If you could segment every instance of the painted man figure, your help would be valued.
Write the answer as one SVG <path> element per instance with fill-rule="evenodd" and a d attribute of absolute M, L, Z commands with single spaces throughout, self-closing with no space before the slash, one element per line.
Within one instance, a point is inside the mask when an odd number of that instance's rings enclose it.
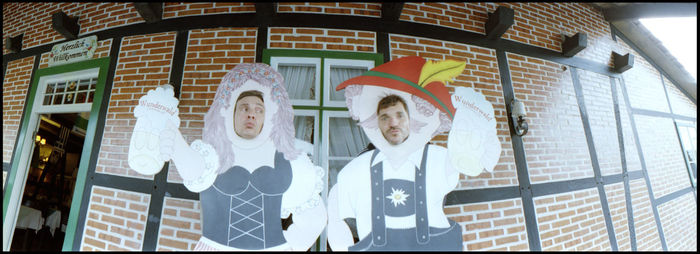
<path fill-rule="evenodd" d="M 493 165 L 483 167 L 479 164 L 460 163 L 461 157 L 440 146 L 427 144 L 434 136 L 452 129 L 453 120 L 464 118 L 463 114 L 453 106 L 451 95 L 443 83 L 460 74 L 465 67 L 465 63 L 449 60 L 436 63 L 419 57 L 405 57 L 381 65 L 358 77 L 343 82 L 337 89 L 346 89 L 346 101 L 352 117 L 357 120 L 376 149 L 361 154 L 346 165 L 338 175 L 337 184 L 332 187 L 328 197 L 328 239 L 333 250 L 452 250 L 457 251 L 462 250 L 462 239 L 461 226 L 446 217 L 443 211 L 443 198 L 458 184 L 460 172 L 473 176 L 478 175 L 484 169 L 491 170 Z M 355 244 L 347 220 L 355 220 L 359 241 Z M 455 146 L 460 154 L 477 153 L 478 148 L 473 151 Z"/>

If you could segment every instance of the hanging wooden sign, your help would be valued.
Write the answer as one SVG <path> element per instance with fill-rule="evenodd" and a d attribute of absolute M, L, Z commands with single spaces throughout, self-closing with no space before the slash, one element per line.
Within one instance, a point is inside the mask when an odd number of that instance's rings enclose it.
<path fill-rule="evenodd" d="M 70 63 L 81 61 L 93 58 L 97 45 L 97 35 L 87 37 L 78 39 L 67 42 L 54 45 L 50 53 L 48 65 L 51 66 L 55 66 Z"/>

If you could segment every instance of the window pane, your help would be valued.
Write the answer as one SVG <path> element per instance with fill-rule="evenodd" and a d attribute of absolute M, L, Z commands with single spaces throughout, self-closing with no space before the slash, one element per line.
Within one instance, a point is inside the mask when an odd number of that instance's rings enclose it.
<path fill-rule="evenodd" d="M 89 89 L 90 85 L 90 80 L 88 79 L 84 79 L 79 81 L 78 90 L 81 91 L 85 91 Z"/>
<path fill-rule="evenodd" d="M 356 123 L 355 121 L 350 118 L 342 117 L 344 118 L 332 117 L 329 120 L 329 156 L 336 156 L 355 157 L 366 147 L 369 141 L 365 134 Z"/>
<path fill-rule="evenodd" d="M 341 83 L 351 78 L 362 75 L 363 73 L 367 71 L 367 67 L 342 67 L 330 66 L 330 79 L 332 88 L 330 91 L 330 99 L 336 101 L 344 101 L 345 99 L 344 94 L 344 90 L 336 91 L 336 87 Z"/>
<path fill-rule="evenodd" d="M 69 83 L 68 81 L 67 91 L 71 92 L 76 90 L 77 86 L 77 82 L 75 81 L 70 81 Z"/>
<path fill-rule="evenodd" d="M 97 78 L 92 78 L 90 81 L 91 86 L 90 89 L 94 91 L 96 89 L 95 85 L 96 87 Z"/>
<path fill-rule="evenodd" d="M 56 84 L 55 89 L 55 93 L 60 93 L 65 92 L 66 84 L 66 83 L 61 82 L 63 83 L 60 83 Z"/>
<path fill-rule="evenodd" d="M 87 92 L 79 92 L 77 95 L 77 97 L 75 103 L 85 103 L 86 99 Z"/>
<path fill-rule="evenodd" d="M 280 64 L 277 69 L 284 78 L 286 84 L 286 88 L 290 99 L 300 99 L 311 100 L 315 99 L 316 69 L 314 65 L 298 65 Z"/>
<path fill-rule="evenodd" d="M 57 94 L 59 95 L 55 95 L 54 98 L 53 105 L 58 105 L 62 104 L 63 96 L 63 94 Z"/>
<path fill-rule="evenodd" d="M 333 186 L 334 186 L 337 181 L 337 176 L 339 172 L 346 164 L 350 162 L 350 160 L 329 160 L 329 169 L 328 176 L 329 178 L 328 183 L 329 189 Z"/>
<path fill-rule="evenodd" d="M 70 93 L 66 95 L 65 102 L 64 104 L 71 104 L 73 103 L 73 99 L 74 95 L 73 93 Z"/>
<path fill-rule="evenodd" d="M 314 116 L 294 116 L 295 138 L 303 140 L 312 144 L 314 144 Z"/>
<path fill-rule="evenodd" d="M 52 95 L 46 95 L 43 102 L 43 105 L 50 105 L 51 99 L 52 99 Z"/>
<path fill-rule="evenodd" d="M 47 85 L 46 94 L 50 94 L 54 93 L 55 87 L 56 84 L 49 84 Z"/>

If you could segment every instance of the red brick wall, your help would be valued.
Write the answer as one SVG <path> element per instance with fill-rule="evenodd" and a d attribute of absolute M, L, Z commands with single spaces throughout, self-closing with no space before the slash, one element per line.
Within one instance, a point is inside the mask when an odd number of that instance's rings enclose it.
<path fill-rule="evenodd" d="M 199 200 L 190 200 L 165 197 L 160 224 L 160 231 L 156 251 L 170 251 L 193 250 L 201 236 L 201 228 L 200 213 L 201 209 Z"/>
<path fill-rule="evenodd" d="M 405 3 L 399 20 L 438 25 L 478 33 L 485 34 L 485 29 L 484 25 L 488 18 L 487 13 L 487 9 L 492 7 L 494 4 L 484 3 L 443 3 L 430 2 L 426 3 Z"/>
<path fill-rule="evenodd" d="M 450 219 L 454 220 L 464 227 L 462 229 L 464 250 L 520 251 L 529 249 L 521 200 L 519 199 L 504 200 L 492 202 L 486 202 L 462 205 L 446 206 L 444 209 L 445 213 Z"/>
<path fill-rule="evenodd" d="M 618 140 L 617 125 L 615 115 L 610 79 L 606 76 L 583 70 L 577 70 L 578 73 L 588 119 L 599 165 L 601 174 L 604 175 L 618 174 L 622 173 L 622 169 L 620 153 L 620 145 Z"/>
<path fill-rule="evenodd" d="M 697 208 L 693 204 L 695 200 L 692 193 L 687 193 L 681 197 L 660 205 L 658 207 L 662 227 L 667 245 L 669 251 L 697 251 Z"/>
<path fill-rule="evenodd" d="M 376 52 L 376 34 L 371 32 L 330 29 L 302 28 L 287 28 L 276 27 L 268 29 L 268 48 L 299 49 L 342 51 Z"/>
<path fill-rule="evenodd" d="M 148 216 L 148 207 L 150 200 L 150 195 L 122 190 L 97 186 L 93 186 L 90 196 L 89 208 L 80 249 L 82 251 L 117 251 L 140 250 L 142 249 L 146 220 Z"/>
<path fill-rule="evenodd" d="M 13 150 L 15 146 L 15 141 L 19 131 L 19 127 L 28 90 L 35 58 L 33 56 L 9 62 L 3 79 L 3 122 L 2 126 L 3 132 L 3 163 L 10 163 L 13 155 Z"/>
<path fill-rule="evenodd" d="M 568 68 L 564 71 L 564 65 L 509 53 L 507 55 L 515 97 L 523 102 L 528 116 L 529 131 L 523 138 L 525 151 L 531 183 L 536 183 L 577 179 L 580 178 L 593 177 L 593 172 L 583 127 L 571 78 L 571 72 Z"/>
<path fill-rule="evenodd" d="M 174 48 L 175 36 L 174 32 L 124 37 L 122 40 L 112 87 L 99 156 L 96 168 L 96 173 L 102 173 L 149 179 L 154 177 L 142 175 L 131 169 L 127 164 L 128 149 L 132 131 L 136 121 L 133 114 L 133 109 L 138 103 L 139 98 L 144 95 L 150 90 L 168 83 Z"/>
<path fill-rule="evenodd" d="M 619 112 L 620 122 L 620 127 L 622 130 L 626 166 L 627 168 L 627 172 L 642 170 L 641 163 L 634 134 L 631 123 L 630 114 L 630 109 L 625 101 L 622 86 L 618 78 L 613 82 L 615 82 Z"/>
<path fill-rule="evenodd" d="M 601 207 L 597 188 L 552 195 L 534 198 L 538 226 L 541 244 L 543 251 L 569 250 L 597 250 L 610 251 L 611 247 Z"/>
<path fill-rule="evenodd" d="M 278 5 L 277 11 L 281 13 L 290 12 L 318 13 L 327 14 L 335 14 L 344 15 L 361 16 L 380 17 L 381 13 L 381 4 L 379 3 L 338 2 L 317 2 L 295 3 L 291 3 L 279 2 Z"/>
<path fill-rule="evenodd" d="M 85 34 L 110 28 L 144 22 L 133 7 L 133 3 L 119 3 L 115 2 L 95 3 L 55 3 L 14 2 L 10 3 L 3 3 L 3 17 L 14 17 L 10 19 L 3 19 L 3 54 L 9 53 L 4 46 L 5 39 L 9 36 L 13 37 L 23 33 L 22 49 L 26 49 L 55 42 L 67 40 L 52 28 L 52 14 L 59 11 L 63 11 L 67 15 L 71 17 L 78 17 L 78 23 L 80 26 L 79 36 Z"/>
<path fill-rule="evenodd" d="M 229 3 L 223 2 L 210 3 L 194 2 L 177 2 L 163 3 L 163 19 L 175 18 L 180 17 L 205 15 L 218 14 L 255 12 L 255 7 L 253 3 L 237 3 L 233 2 Z"/>
<path fill-rule="evenodd" d="M 694 103 L 683 93 L 674 85 L 670 81 L 666 76 L 663 76 L 663 79 L 669 99 L 671 105 L 671 109 L 674 114 L 676 114 L 691 117 L 697 117 L 697 105 Z"/>
<path fill-rule="evenodd" d="M 657 198 L 667 195 L 679 190 L 690 187 L 686 165 L 673 122 L 671 119 L 641 115 L 634 115 L 637 130 L 639 134 L 639 140 L 646 166 L 654 197 Z"/>
<path fill-rule="evenodd" d="M 561 52 L 564 35 L 571 36 L 579 32 L 587 34 L 588 46 L 576 56 L 608 64 L 610 57 L 610 51 L 614 43 L 611 38 L 609 26 L 603 18 L 601 13 L 588 4 L 579 3 L 481 3 L 405 3 L 400 20 L 431 24 L 484 34 L 489 12 L 494 12 L 498 6 L 508 7 L 514 10 L 514 24 L 501 38 Z"/>
<path fill-rule="evenodd" d="M 635 232 L 636 236 L 637 250 L 640 251 L 662 250 L 661 243 L 653 213 L 647 187 L 644 178 L 630 181 L 630 188 L 632 208 L 633 210 Z"/>
<path fill-rule="evenodd" d="M 663 87 L 659 71 L 654 68 L 642 57 L 631 49 L 627 49 L 627 51 L 615 51 L 619 54 L 624 55 L 629 53 L 634 56 L 634 67 L 626 71 L 622 74 L 630 101 L 630 107 L 636 108 L 670 113 L 668 104 Z M 621 40 L 618 40 L 623 50 L 630 47 Z"/>
<path fill-rule="evenodd" d="M 631 251 L 631 241 L 628 220 L 625 194 L 624 183 L 618 183 L 616 184 L 607 185 L 604 187 L 606 195 L 611 218 L 619 251 Z"/>

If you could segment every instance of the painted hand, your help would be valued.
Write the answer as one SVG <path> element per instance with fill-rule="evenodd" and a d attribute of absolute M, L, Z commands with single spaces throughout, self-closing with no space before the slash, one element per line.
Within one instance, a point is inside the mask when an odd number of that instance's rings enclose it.
<path fill-rule="evenodd" d="M 159 136 L 160 150 L 160 156 L 163 161 L 171 160 L 172 156 L 174 152 L 174 141 L 177 130 L 178 131 L 176 127 L 169 123 L 168 123 L 165 128 L 161 131 Z"/>

